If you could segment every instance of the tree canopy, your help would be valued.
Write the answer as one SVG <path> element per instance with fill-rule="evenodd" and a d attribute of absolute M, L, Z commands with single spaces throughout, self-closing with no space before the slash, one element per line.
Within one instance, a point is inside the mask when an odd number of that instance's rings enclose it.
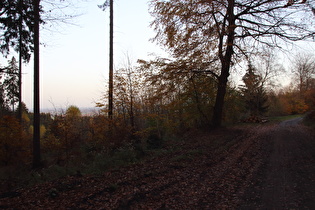
<path fill-rule="evenodd" d="M 79 108 L 76 106 L 72 105 L 68 107 L 66 111 L 66 116 L 70 118 L 76 118 L 81 116 L 81 112 Z"/>
<path fill-rule="evenodd" d="M 29 61 L 33 50 L 34 16 L 33 8 L 31 0 L 4 0 L 0 5 L 0 30 L 2 34 L 0 38 L 0 50 L 4 55 L 8 55 L 12 48 L 17 52 L 21 53 L 23 61 Z"/>

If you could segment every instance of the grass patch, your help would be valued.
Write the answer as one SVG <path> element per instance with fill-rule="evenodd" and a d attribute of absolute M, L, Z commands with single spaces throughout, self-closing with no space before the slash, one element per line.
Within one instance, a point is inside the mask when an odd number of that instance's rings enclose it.
<path fill-rule="evenodd" d="M 279 116 L 271 117 L 268 119 L 272 122 L 280 122 L 293 119 L 305 116 L 300 114 L 298 115 L 293 115 Z"/>

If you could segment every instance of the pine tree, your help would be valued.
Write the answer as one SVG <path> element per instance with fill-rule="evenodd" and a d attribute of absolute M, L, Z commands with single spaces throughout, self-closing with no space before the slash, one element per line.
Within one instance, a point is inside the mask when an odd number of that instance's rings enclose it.
<path fill-rule="evenodd" d="M 12 111 L 14 111 L 15 104 L 18 102 L 19 98 L 19 86 L 18 81 L 19 81 L 18 77 L 18 73 L 19 69 L 17 63 L 17 59 L 16 61 L 15 57 L 11 57 L 13 58 L 9 61 L 9 64 L 7 68 L 6 76 L 4 82 L 6 89 L 7 100 L 8 104 L 12 106 Z"/>
<path fill-rule="evenodd" d="M 10 111 L 10 107 L 12 107 L 11 111 L 14 111 L 16 103 L 18 102 L 19 89 L 18 78 L 18 71 L 19 71 L 17 63 L 15 57 L 11 57 L 13 58 L 8 62 L 8 66 L 3 68 L 2 76 L 0 77 L 1 81 L 0 88 L 0 105 L 2 110 L 1 111 L 9 112 Z"/>
<path fill-rule="evenodd" d="M 262 83 L 262 77 L 256 73 L 256 71 L 255 67 L 251 64 L 249 64 L 248 67 L 247 72 L 244 76 L 243 79 L 244 85 L 240 88 L 242 93 L 245 105 L 245 108 L 249 111 L 252 116 L 259 116 L 266 112 L 268 109 L 267 100 L 268 100 L 265 89 Z"/>
<path fill-rule="evenodd" d="M 19 87 L 18 94 L 19 92 L 18 99 L 19 103 L 18 106 L 22 106 L 22 63 L 23 61 L 27 63 L 30 61 L 31 55 L 33 51 L 33 30 L 34 14 L 32 4 L 32 0 L 3 0 L 0 6 L 0 26 L 1 30 L 0 43 L 0 51 L 5 57 L 10 53 L 12 49 L 19 53 L 19 70 L 18 79 L 19 77 L 18 86 Z M 21 121 L 22 117 L 21 109 L 17 109 L 19 110 L 18 115 L 19 120 Z"/>
<path fill-rule="evenodd" d="M 0 30 L 1 28 L 0 37 L 0 52 L 5 56 L 9 54 L 12 48 L 15 51 L 20 53 L 24 61 L 29 62 L 31 55 L 33 51 L 33 38 L 32 40 L 33 32 L 33 26 L 34 14 L 32 10 L 32 0 L 4 0 L 0 5 Z"/>
<path fill-rule="evenodd" d="M 3 83 L 3 76 L 4 75 L 0 74 L 0 115 L 1 117 L 7 113 L 9 112 L 9 108 L 6 102 L 5 95 L 5 87 Z"/>

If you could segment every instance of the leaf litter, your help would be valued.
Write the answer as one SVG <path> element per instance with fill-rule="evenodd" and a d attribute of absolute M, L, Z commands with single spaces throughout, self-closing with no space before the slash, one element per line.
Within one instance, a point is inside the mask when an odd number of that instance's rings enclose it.
<path fill-rule="evenodd" d="M 107 171 L 101 175 L 68 176 L 60 179 L 44 183 L 28 188 L 22 188 L 18 190 L 11 196 L 0 196 L 0 208 L 15 209 L 149 209 L 217 209 L 258 208 L 264 206 L 266 186 L 271 157 L 274 151 L 273 144 L 274 136 L 279 126 L 275 125 L 254 125 L 256 126 L 225 128 L 209 133 L 200 131 L 186 136 L 184 141 L 178 142 L 173 145 L 166 145 L 166 149 L 170 147 L 178 149 L 163 154 L 151 157 L 139 163 Z M 314 159 L 303 159 L 303 164 L 293 166 L 297 168 L 312 167 Z M 312 186 L 315 186 L 313 175 L 309 174 L 304 176 L 309 180 L 313 180 Z M 302 201 L 291 205 L 296 208 L 302 205 Z M 315 192 L 308 192 L 309 196 L 313 196 Z M 314 202 L 308 202 L 307 206 L 312 206 Z"/>

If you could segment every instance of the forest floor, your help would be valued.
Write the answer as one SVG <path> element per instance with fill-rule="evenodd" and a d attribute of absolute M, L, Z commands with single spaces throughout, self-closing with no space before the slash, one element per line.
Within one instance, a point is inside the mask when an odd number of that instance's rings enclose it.
<path fill-rule="evenodd" d="M 166 145 L 164 149 L 139 163 L 106 172 L 101 175 L 79 175 L 69 176 L 31 187 L 19 189 L 13 192 L 0 194 L 0 208 L 15 209 L 315 209 L 315 134 L 313 130 L 300 124 L 298 119 L 277 123 L 254 125 L 242 125 L 219 129 L 210 133 L 204 132 L 191 132 L 186 136 L 184 141 L 175 141 Z"/>

